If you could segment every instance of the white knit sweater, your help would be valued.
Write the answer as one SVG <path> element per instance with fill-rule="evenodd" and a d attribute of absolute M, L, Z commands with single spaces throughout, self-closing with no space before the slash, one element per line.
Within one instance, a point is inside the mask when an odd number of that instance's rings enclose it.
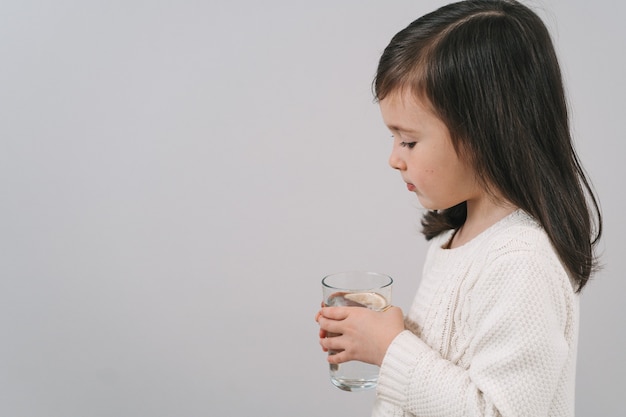
<path fill-rule="evenodd" d="M 453 249 L 441 248 L 451 237 L 451 231 L 434 239 L 425 262 L 422 281 L 406 320 L 406 330 L 396 337 L 387 352 L 381 367 L 373 416 L 435 416 L 439 417 L 500 416 L 574 416 L 574 393 L 579 307 L 579 300 L 571 282 L 542 228 L 528 214 L 518 210 L 500 221 L 463 246 Z"/>

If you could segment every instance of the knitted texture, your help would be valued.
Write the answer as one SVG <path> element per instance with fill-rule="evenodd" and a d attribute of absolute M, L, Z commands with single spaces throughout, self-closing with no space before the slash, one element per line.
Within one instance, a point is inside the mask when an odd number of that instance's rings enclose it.
<path fill-rule="evenodd" d="M 396 337 L 388 349 L 381 367 L 373 416 L 467 417 L 472 416 L 547 416 L 562 417 L 574 415 L 574 389 L 578 327 L 579 299 L 568 276 L 542 228 L 528 214 L 518 210 L 500 221 L 463 246 L 452 249 L 441 248 L 451 237 L 451 231 L 434 239 L 429 249 L 420 286 L 406 319 L 406 330 Z"/>

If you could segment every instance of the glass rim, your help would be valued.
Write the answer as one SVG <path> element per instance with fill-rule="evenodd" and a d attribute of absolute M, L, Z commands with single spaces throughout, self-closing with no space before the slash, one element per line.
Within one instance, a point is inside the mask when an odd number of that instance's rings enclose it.
<path fill-rule="evenodd" d="M 333 273 L 325 276 L 321 281 L 323 286 L 330 289 L 340 290 L 355 291 L 355 290 L 362 291 L 377 290 L 389 287 L 393 284 L 393 279 L 391 276 L 381 273 L 371 271 L 349 270 L 350 271 L 345 271 Z M 376 287 L 354 288 L 345 288 L 332 285 L 328 285 L 327 279 L 341 275 L 350 275 L 352 274 L 359 274 L 371 276 L 375 276 L 387 279 L 389 281 L 382 285 L 374 286 Z"/>

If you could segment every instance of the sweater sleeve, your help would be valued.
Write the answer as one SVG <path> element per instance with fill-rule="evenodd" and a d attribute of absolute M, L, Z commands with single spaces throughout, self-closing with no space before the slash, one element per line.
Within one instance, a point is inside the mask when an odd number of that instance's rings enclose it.
<path fill-rule="evenodd" d="M 568 326 L 574 294 L 565 271 L 556 258 L 536 251 L 515 251 L 498 257 L 482 270 L 480 277 L 455 308 L 463 308 L 464 323 L 454 323 L 468 336 L 464 354 L 468 358 L 469 366 L 460 366 L 444 358 L 408 329 L 396 337 L 389 348 L 382 364 L 377 391 L 380 400 L 391 403 L 409 413 L 418 416 L 547 416 L 572 347 L 568 335 Z"/>

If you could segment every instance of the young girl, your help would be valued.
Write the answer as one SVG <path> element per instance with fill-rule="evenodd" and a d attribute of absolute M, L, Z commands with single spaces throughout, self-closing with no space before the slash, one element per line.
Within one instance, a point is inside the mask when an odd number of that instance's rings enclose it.
<path fill-rule="evenodd" d="M 576 355 L 579 318 L 579 294 L 597 265 L 593 249 L 601 233 L 601 216 L 595 198 L 571 144 L 565 96 L 559 66 L 548 31 L 536 14 L 514 0 L 474 0 L 450 4 L 417 20 L 393 37 L 380 60 L 374 88 L 385 123 L 393 134 L 393 148 L 389 162 L 428 211 L 422 221 L 425 237 L 431 241 L 419 289 L 406 318 L 397 306 L 383 312 L 351 307 L 323 307 L 317 315 L 322 350 L 341 351 L 327 358 L 333 365 L 356 359 L 381 366 L 373 416 L 573 416 Z M 335 337 L 326 337 L 327 332 L 340 334 Z"/>

